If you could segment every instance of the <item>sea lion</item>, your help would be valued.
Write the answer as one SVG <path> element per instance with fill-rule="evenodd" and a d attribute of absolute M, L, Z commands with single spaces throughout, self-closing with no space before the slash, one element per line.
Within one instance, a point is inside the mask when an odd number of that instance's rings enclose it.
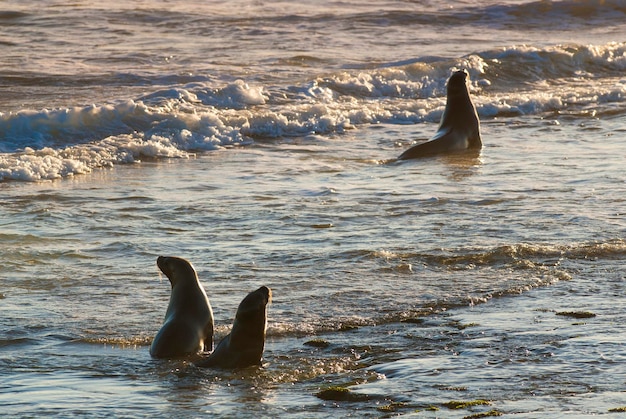
<path fill-rule="evenodd" d="M 213 314 L 211 306 L 204 289 L 198 279 L 195 269 L 187 260 L 180 258 L 159 256 L 156 263 L 160 269 L 168 278 L 171 284 L 171 294 L 163 325 L 155 337 L 150 348 L 150 355 L 155 358 L 174 358 L 197 354 L 203 351 L 211 351 L 213 347 Z"/>
<path fill-rule="evenodd" d="M 267 306 L 271 301 L 271 289 L 264 286 L 248 294 L 239 305 L 233 325 L 231 333 L 221 340 L 213 353 L 195 364 L 200 367 L 209 367 L 225 369 L 243 368 L 255 365 L 260 365 L 264 348 L 267 320 Z"/>
<path fill-rule="evenodd" d="M 464 69 L 452 74 L 447 83 L 447 100 L 445 109 L 437 132 L 429 141 L 416 145 L 403 152 L 398 158 L 400 160 L 413 159 L 441 154 L 456 153 L 466 150 L 480 150 L 482 146 L 479 120 L 475 107 L 470 98 L 468 85 L 469 75 Z"/>

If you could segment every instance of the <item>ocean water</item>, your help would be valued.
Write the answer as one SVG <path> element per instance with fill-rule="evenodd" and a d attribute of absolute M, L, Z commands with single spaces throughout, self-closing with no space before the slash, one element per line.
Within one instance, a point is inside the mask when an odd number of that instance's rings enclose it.
<path fill-rule="evenodd" d="M 392 417 L 463 417 L 484 414 L 521 418 L 615 416 L 626 407 L 626 261 L 626 1 L 313 1 L 80 1 L 7 1 L 0 12 L 0 277 L 0 406 L 7 417 Z M 170 295 L 170 284 L 155 265 L 158 255 L 184 256 L 194 264 L 215 311 L 217 340 L 228 333 L 239 300 L 263 284 L 273 289 L 263 367 L 232 371 L 198 369 L 187 360 L 152 360 L 147 349 L 161 324 Z M 396 162 L 401 151 L 435 133 L 445 104 L 445 83 L 452 71 L 463 68 L 470 72 L 472 96 L 480 118 L 484 147 L 480 154 Z"/>

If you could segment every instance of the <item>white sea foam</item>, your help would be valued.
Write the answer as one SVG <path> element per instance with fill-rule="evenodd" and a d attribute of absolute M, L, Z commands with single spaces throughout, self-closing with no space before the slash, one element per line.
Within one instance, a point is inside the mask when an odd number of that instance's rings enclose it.
<path fill-rule="evenodd" d="M 626 43 L 610 43 L 597 46 L 553 46 L 549 47 L 515 46 L 490 50 L 450 60 L 404 63 L 365 70 L 343 71 L 317 78 L 301 85 L 283 86 L 265 86 L 237 80 L 219 86 L 207 80 L 157 90 L 149 94 L 108 104 L 60 109 L 26 110 L 0 115 L 0 180 L 34 180 L 51 179 L 89 172 L 95 168 L 138 161 L 143 158 L 184 157 L 189 153 L 208 151 L 261 139 L 318 134 L 340 133 L 364 124 L 380 123 L 401 124 L 439 121 L 445 105 L 445 84 L 452 70 L 465 67 L 470 73 L 472 94 L 481 119 L 555 112 L 574 106 L 581 108 L 626 103 L 626 84 L 621 76 L 626 64 Z"/>

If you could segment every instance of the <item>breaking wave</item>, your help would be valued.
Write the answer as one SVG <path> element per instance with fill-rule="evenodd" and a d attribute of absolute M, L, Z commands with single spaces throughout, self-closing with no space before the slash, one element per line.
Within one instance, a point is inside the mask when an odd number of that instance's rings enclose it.
<path fill-rule="evenodd" d="M 117 164 L 132 163 L 147 158 L 186 157 L 194 153 L 247 144 L 269 138 L 306 136 L 313 133 L 320 134 L 340 133 L 366 123 L 407 124 L 438 121 L 445 105 L 445 85 L 452 69 L 467 68 L 472 80 L 472 92 L 481 120 L 567 111 L 584 117 L 592 107 L 594 116 L 606 109 L 613 114 L 626 112 L 626 80 L 622 75 L 626 67 L 626 43 L 611 43 L 597 46 L 566 45 L 541 48 L 526 46 L 515 46 L 485 51 L 454 59 L 417 58 L 406 62 L 385 64 L 374 69 L 348 70 L 311 80 L 301 85 L 277 86 L 251 85 L 242 80 L 219 86 L 208 80 L 199 80 L 171 86 L 140 97 L 121 99 L 114 103 L 62 109 L 27 110 L 0 114 L 0 180 L 36 181 L 70 176 Z"/>

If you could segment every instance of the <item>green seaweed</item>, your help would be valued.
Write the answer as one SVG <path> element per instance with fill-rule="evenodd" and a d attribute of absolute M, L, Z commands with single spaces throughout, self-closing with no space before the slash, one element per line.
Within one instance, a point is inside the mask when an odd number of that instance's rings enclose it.
<path fill-rule="evenodd" d="M 468 388 L 464 386 L 439 386 L 438 388 L 441 390 L 445 391 L 449 391 L 462 392 L 468 391 Z"/>
<path fill-rule="evenodd" d="M 463 330 L 467 328 L 480 326 L 481 325 L 477 323 L 473 323 L 463 324 L 459 323 L 456 327 L 460 330 Z"/>
<path fill-rule="evenodd" d="M 358 329 L 360 327 L 353 325 L 347 325 L 343 324 L 339 326 L 339 331 L 343 332 L 346 331 L 350 331 Z"/>
<path fill-rule="evenodd" d="M 367 395 L 359 394 L 354 393 L 347 388 L 338 386 L 332 386 L 319 391 L 315 396 L 323 400 L 334 401 L 363 401 L 369 399 Z"/>
<path fill-rule="evenodd" d="M 460 321 L 456 320 L 450 320 L 446 325 L 446 326 L 453 327 L 459 330 L 464 330 L 471 327 L 475 327 L 480 326 L 480 325 L 481 324 L 472 322 L 473 323 L 461 323 Z"/>
<path fill-rule="evenodd" d="M 318 338 L 319 339 L 313 339 L 308 341 L 304 343 L 304 345 L 313 347 L 322 348 L 326 348 L 331 345 L 330 344 L 327 340 L 322 339 Z"/>
<path fill-rule="evenodd" d="M 321 223 L 317 224 L 311 224 L 310 227 L 316 229 L 325 229 L 334 227 L 335 226 L 331 223 Z"/>
<path fill-rule="evenodd" d="M 463 409 L 468 407 L 486 405 L 490 405 L 492 404 L 488 401 L 480 399 L 469 401 L 450 401 L 442 404 L 449 409 L 457 410 L 459 409 Z"/>
<path fill-rule="evenodd" d="M 549 312 L 554 312 L 554 310 L 553 309 L 543 308 L 538 308 L 533 311 L 548 313 Z"/>
<path fill-rule="evenodd" d="M 621 406 L 623 407 L 612 408 L 608 410 L 608 412 L 615 413 L 622 412 L 626 412 L 626 406 Z"/>
<path fill-rule="evenodd" d="M 482 412 L 466 416 L 462 419 L 473 419 L 489 417 L 501 416 L 504 414 L 503 413 L 494 409 L 491 410 L 486 412 Z"/>
<path fill-rule="evenodd" d="M 405 407 L 407 404 L 403 402 L 392 402 L 387 405 L 381 406 L 380 406 L 376 409 L 382 412 L 395 412 L 398 408 Z"/>
<path fill-rule="evenodd" d="M 592 313 L 593 312 L 581 311 L 564 311 L 562 312 L 557 312 L 556 315 L 558 316 L 562 316 L 576 318 L 576 319 L 591 318 L 596 317 L 596 314 Z"/>

